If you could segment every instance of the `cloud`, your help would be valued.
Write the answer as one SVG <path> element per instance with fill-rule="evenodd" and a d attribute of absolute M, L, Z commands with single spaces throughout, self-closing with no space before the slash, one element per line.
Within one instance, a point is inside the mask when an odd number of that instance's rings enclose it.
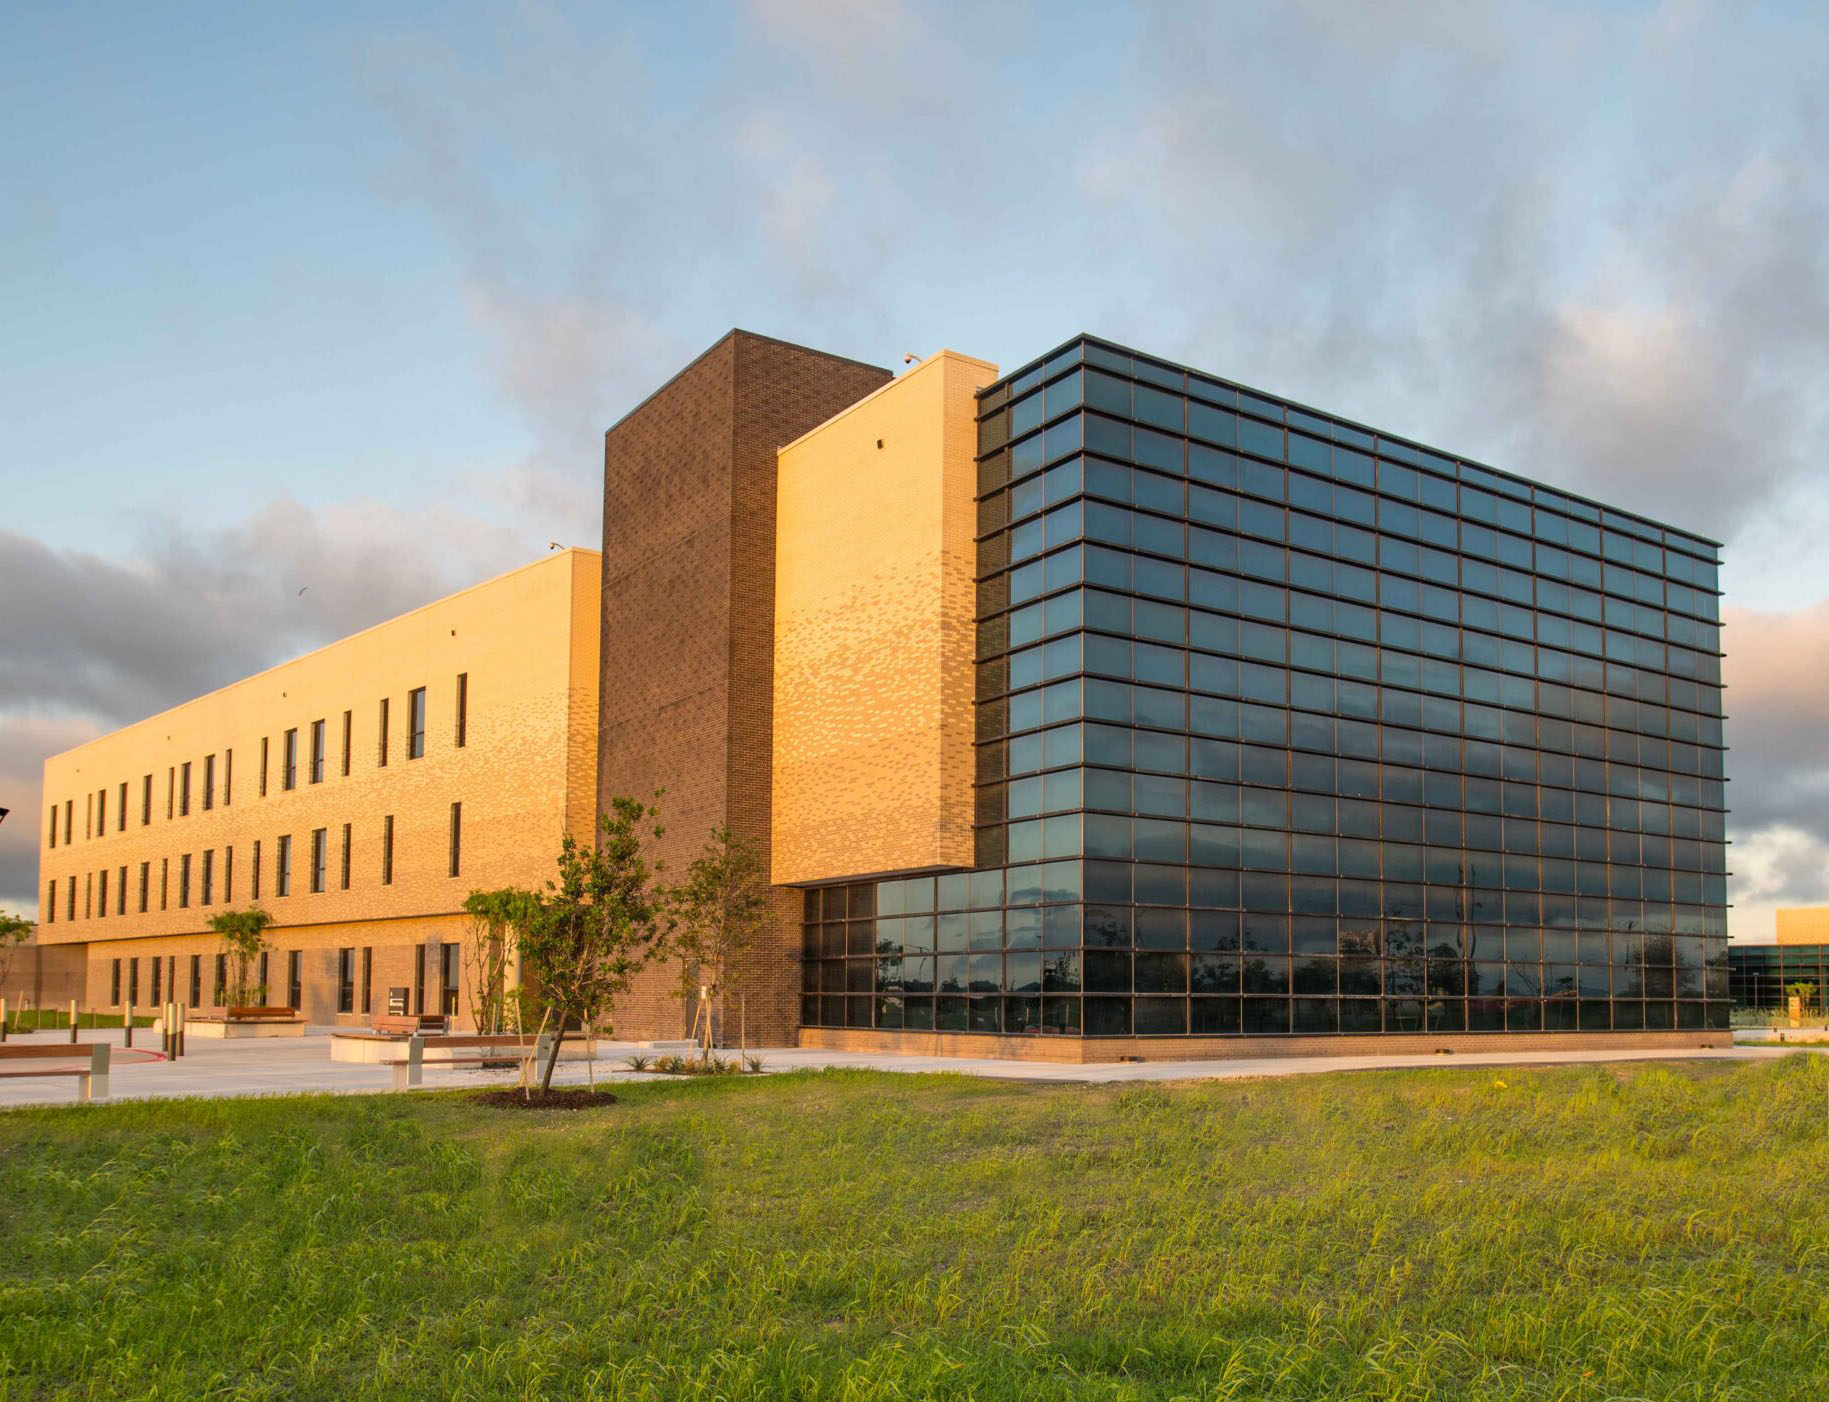
<path fill-rule="evenodd" d="M 0 531 L 0 579 L 8 580 L 8 606 L 0 612 L 0 804 L 16 810 L 0 828 L 0 905 L 30 909 L 34 904 L 42 764 L 47 756 L 538 557 L 545 544 L 516 525 L 442 508 L 410 512 L 370 500 L 311 510 L 283 495 L 235 528 L 192 534 L 169 522 L 154 527 L 137 553 L 118 560 L 51 546 L 15 532 Z"/>

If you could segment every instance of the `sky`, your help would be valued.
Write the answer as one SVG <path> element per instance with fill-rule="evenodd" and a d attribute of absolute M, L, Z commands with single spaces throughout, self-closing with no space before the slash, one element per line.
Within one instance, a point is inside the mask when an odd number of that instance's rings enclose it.
<path fill-rule="evenodd" d="M 740 3 L 48 5 L 0 6 L 0 763 L 0 908 L 35 913 L 41 762 L 52 753 L 542 554 L 548 543 L 598 545 L 601 431 L 732 325 L 888 366 L 944 346 L 1012 366 L 1086 330 L 1724 540 L 1732 935 L 1770 939 L 1774 907 L 1829 901 L 1829 474 L 1829 97 L 1829 17 L 1817 5 L 1650 4 L 916 4 L 909 0 L 744 0 Z"/>

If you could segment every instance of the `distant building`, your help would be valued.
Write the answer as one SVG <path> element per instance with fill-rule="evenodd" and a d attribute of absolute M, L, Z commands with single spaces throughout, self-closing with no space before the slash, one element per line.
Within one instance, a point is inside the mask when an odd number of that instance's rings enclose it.
<path fill-rule="evenodd" d="M 399 997 L 408 1011 L 443 1012 L 464 1024 L 470 1013 L 461 953 L 467 926 L 460 907 L 470 889 L 535 884 L 549 876 L 564 832 L 589 833 L 593 814 L 600 561 L 595 551 L 565 550 L 51 758 L 45 763 L 39 940 L 84 950 L 83 1006 L 153 1008 L 172 999 L 204 1012 L 219 1007 L 221 943 L 206 925 L 213 913 L 259 905 L 275 917 L 262 979 L 268 1003 L 294 1006 L 315 1023 L 365 1023 Z"/>
<path fill-rule="evenodd" d="M 1829 945 L 1829 906 L 1797 908 L 1781 908 L 1776 913 L 1776 942 L 1781 945 Z"/>
<path fill-rule="evenodd" d="M 1776 913 L 1776 935 L 1775 944 L 1737 943 L 1729 946 L 1730 989 L 1735 1005 L 1752 1008 L 1771 1009 L 1785 1007 L 1791 987 L 1807 984 L 1811 991 L 1805 1002 L 1819 1009 L 1829 997 L 1829 907 L 1780 908 Z"/>

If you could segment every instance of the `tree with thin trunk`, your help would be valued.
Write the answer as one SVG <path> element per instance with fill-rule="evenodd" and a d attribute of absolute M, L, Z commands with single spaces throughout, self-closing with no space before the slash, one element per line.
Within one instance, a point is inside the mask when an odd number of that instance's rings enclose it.
<path fill-rule="evenodd" d="M 36 927 L 33 921 L 0 909 L 0 989 L 5 986 L 16 953 L 30 938 Z"/>
<path fill-rule="evenodd" d="M 210 916 L 209 927 L 223 940 L 224 950 L 235 962 L 235 982 L 229 987 L 218 991 L 219 1002 L 226 1006 L 247 1006 L 257 989 L 262 1003 L 266 996 L 265 985 L 254 985 L 249 983 L 249 966 L 266 948 L 265 933 L 274 923 L 271 914 L 257 906 L 240 911 L 223 911 Z"/>
<path fill-rule="evenodd" d="M 533 892 L 509 886 L 491 891 L 471 890 L 464 903 L 472 935 L 465 950 L 472 1018 L 477 1032 L 493 1034 L 503 1032 L 509 995 L 508 975 L 516 957 L 521 934 L 530 924 L 539 899 Z"/>
<path fill-rule="evenodd" d="M 760 850 L 749 840 L 721 825 L 714 827 L 700 855 L 688 865 L 685 881 L 669 893 L 678 924 L 675 945 L 679 952 L 683 995 L 692 997 L 695 989 L 702 989 L 707 1023 L 702 1036 L 707 1059 L 713 1041 L 708 1023 L 713 1009 L 738 990 L 742 955 L 754 945 L 768 918 L 768 891 Z"/>
<path fill-rule="evenodd" d="M 662 867 L 647 856 L 648 845 L 662 836 L 657 806 L 618 796 L 600 817 L 596 844 L 581 843 L 569 833 L 563 838 L 556 879 L 548 881 L 520 938 L 523 968 L 551 1012 L 557 1028 L 539 1086 L 543 1094 L 548 1090 L 566 1030 L 574 1026 L 588 1036 L 612 1015 L 616 998 L 625 991 L 636 975 L 664 953 L 672 923 L 661 889 L 654 882 Z"/>

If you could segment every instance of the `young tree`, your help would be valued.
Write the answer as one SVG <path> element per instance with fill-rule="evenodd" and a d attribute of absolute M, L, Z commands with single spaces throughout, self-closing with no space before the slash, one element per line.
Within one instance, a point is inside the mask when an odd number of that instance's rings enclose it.
<path fill-rule="evenodd" d="M 235 959 L 235 981 L 231 986 L 218 991 L 219 1002 L 228 1006 L 248 1005 L 250 994 L 257 990 L 263 1003 L 266 995 L 265 985 L 251 985 L 248 976 L 249 966 L 266 947 L 265 934 L 274 922 L 270 914 L 256 906 L 242 911 L 222 911 L 211 916 L 208 923 L 223 941 L 225 951 Z"/>
<path fill-rule="evenodd" d="M 741 956 L 754 944 L 768 917 L 768 893 L 760 850 L 751 842 L 722 825 L 713 828 L 701 854 L 688 865 L 685 881 L 670 893 L 678 924 L 676 946 L 680 954 L 682 995 L 691 997 L 695 986 L 706 989 L 706 1013 L 738 989 Z M 712 1042 L 710 1026 L 705 1027 L 704 1044 L 708 1057 Z"/>
<path fill-rule="evenodd" d="M 531 891 L 510 887 L 489 891 L 471 890 L 463 905 L 470 918 L 471 939 L 465 951 L 471 1009 L 477 1032 L 498 1033 L 504 1030 L 509 974 L 517 956 L 521 933 L 529 926 L 539 898 Z"/>
<path fill-rule="evenodd" d="M 31 936 L 35 928 L 34 922 L 0 909 L 0 987 L 4 987 L 10 973 L 15 954 Z"/>
<path fill-rule="evenodd" d="M 534 981 L 558 1025 L 540 1085 L 541 1092 L 548 1091 L 566 1028 L 574 1023 L 587 1033 L 612 1012 L 615 1000 L 642 969 L 664 952 L 671 924 L 661 893 L 652 880 L 661 869 L 644 855 L 646 844 L 662 835 L 656 806 L 620 796 L 600 818 L 596 845 L 581 844 L 568 833 L 563 840 L 556 880 L 549 881 L 520 940 L 524 972 Z"/>

